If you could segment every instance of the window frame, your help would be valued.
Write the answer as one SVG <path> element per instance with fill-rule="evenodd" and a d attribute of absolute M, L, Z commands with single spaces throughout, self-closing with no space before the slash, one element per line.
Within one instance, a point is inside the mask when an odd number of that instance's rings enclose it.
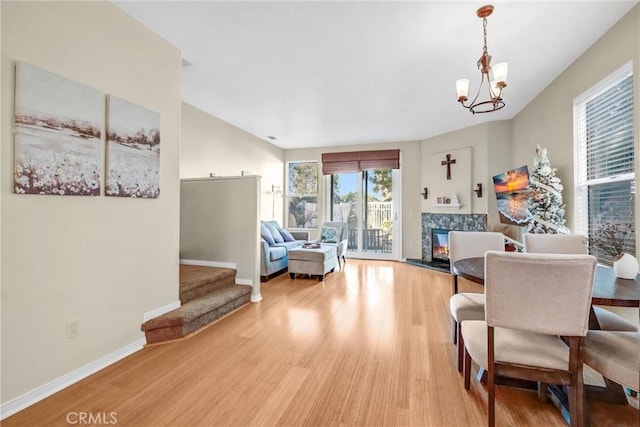
<path fill-rule="evenodd" d="M 589 189 L 603 184 L 630 182 L 632 188 L 635 188 L 635 122 L 632 128 L 634 133 L 633 138 L 634 153 L 633 172 L 626 172 L 604 177 L 588 179 L 587 153 L 587 145 L 584 136 L 583 126 L 586 126 L 586 104 L 595 99 L 633 75 L 633 63 L 630 61 L 606 77 L 573 100 L 573 132 L 574 166 L 574 214 L 576 234 L 581 234 L 589 237 Z M 632 116 L 635 121 L 635 104 L 632 100 Z M 636 214 L 635 205 L 632 220 L 635 229 Z M 634 97 L 635 86 L 631 92 Z M 600 263 L 604 259 L 599 259 Z"/>
<path fill-rule="evenodd" d="M 308 230 L 317 230 L 318 228 L 317 222 L 320 210 L 320 177 L 319 160 L 291 160 L 285 162 L 285 206 L 284 217 L 285 228 L 293 230 L 307 231 Z M 289 224 L 290 210 L 290 199 L 293 197 L 315 197 L 316 201 L 316 227 L 304 227 L 292 226 Z M 290 165 L 293 164 L 315 164 L 316 170 L 316 193 L 300 194 L 292 193 L 289 185 Z"/>

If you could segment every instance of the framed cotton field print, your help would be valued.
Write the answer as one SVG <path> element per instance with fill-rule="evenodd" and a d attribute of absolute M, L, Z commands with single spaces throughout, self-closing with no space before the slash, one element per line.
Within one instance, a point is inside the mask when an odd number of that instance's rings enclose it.
<path fill-rule="evenodd" d="M 160 175 L 160 114 L 115 96 L 109 95 L 107 103 L 107 157 L 106 172 L 107 178 L 105 194 L 108 196 L 138 198 L 158 198 L 160 193 L 159 183 Z"/>
<path fill-rule="evenodd" d="M 102 92 L 95 89 L 25 63 L 16 63 L 16 88 L 14 124 L 15 150 L 14 177 L 14 192 L 20 194 L 69 195 L 100 196 L 101 179 L 101 125 L 104 114 L 104 104 Z"/>

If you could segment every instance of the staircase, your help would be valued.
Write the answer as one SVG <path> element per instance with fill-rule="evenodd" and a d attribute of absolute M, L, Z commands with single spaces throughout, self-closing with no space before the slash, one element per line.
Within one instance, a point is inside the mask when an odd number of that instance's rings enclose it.
<path fill-rule="evenodd" d="M 236 273 L 235 269 L 186 265 L 180 265 L 179 280 L 179 292 L 181 307 L 149 320 L 142 324 L 141 329 L 145 333 L 147 345 L 179 339 L 189 335 L 249 302 L 251 297 L 252 286 L 235 284 Z"/>

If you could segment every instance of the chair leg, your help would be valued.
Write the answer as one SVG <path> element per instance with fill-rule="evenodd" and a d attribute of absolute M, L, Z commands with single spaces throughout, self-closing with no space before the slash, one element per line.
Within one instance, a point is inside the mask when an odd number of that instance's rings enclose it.
<path fill-rule="evenodd" d="M 454 344 L 457 344 L 458 330 L 458 324 L 456 320 L 454 319 L 453 323 L 452 340 Z M 456 294 L 458 289 L 457 275 L 452 275 L 452 282 L 453 294 Z"/>
<path fill-rule="evenodd" d="M 488 369 L 489 373 L 488 374 L 488 427 L 495 427 L 495 380 L 493 367 L 492 369 Z"/>
<path fill-rule="evenodd" d="M 458 358 L 457 363 L 458 370 L 459 372 L 463 372 L 463 363 L 464 353 L 465 349 L 464 342 L 461 331 L 461 327 L 458 327 L 457 330 L 457 354 Z"/>
<path fill-rule="evenodd" d="M 570 427 L 581 427 L 585 426 L 584 409 L 584 394 L 583 371 L 583 361 L 581 353 L 582 338 L 574 337 L 569 337 L 570 351 L 570 360 L 569 367 L 573 372 L 571 383 L 567 387 L 567 391 L 569 403 L 570 423 Z"/>
<path fill-rule="evenodd" d="M 458 330 L 458 324 L 456 320 L 454 319 L 453 318 L 453 323 L 452 340 L 453 344 L 457 344 Z"/>
<path fill-rule="evenodd" d="M 495 367 L 494 344 L 494 327 L 488 327 L 488 334 L 487 336 L 488 340 L 487 351 L 488 355 L 487 358 L 488 390 L 488 427 L 495 427 Z"/>
<path fill-rule="evenodd" d="M 582 396 L 583 408 L 584 426 L 589 426 L 591 425 L 589 413 L 588 403 L 586 395 L 586 391 Z M 638 409 L 640 416 L 640 406 Z M 584 388 L 584 383 L 583 386 Z"/>
<path fill-rule="evenodd" d="M 471 367 L 471 357 L 466 348 L 467 347 L 463 347 L 464 357 L 464 386 L 467 391 L 470 387 Z"/>
<path fill-rule="evenodd" d="M 538 383 L 538 388 L 537 392 L 538 394 L 538 398 L 540 402 L 547 402 L 548 398 L 547 393 L 548 386 L 547 383 L 539 382 Z"/>
<path fill-rule="evenodd" d="M 570 422 L 570 427 L 580 427 L 584 426 L 583 413 L 584 404 L 583 400 L 583 396 L 581 396 L 579 390 L 580 388 L 577 384 L 573 385 L 567 386 L 568 398 L 569 402 Z"/>

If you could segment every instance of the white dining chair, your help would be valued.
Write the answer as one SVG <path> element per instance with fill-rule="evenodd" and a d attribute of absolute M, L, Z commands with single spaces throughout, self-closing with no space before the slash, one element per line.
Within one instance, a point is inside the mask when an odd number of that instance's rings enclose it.
<path fill-rule="evenodd" d="M 450 310 L 453 320 L 453 341 L 457 347 L 457 363 L 458 371 L 462 373 L 463 363 L 463 350 L 464 346 L 461 342 L 459 323 L 465 320 L 484 320 L 484 293 L 458 293 L 458 278 L 454 271 L 453 266 L 455 262 L 461 259 L 477 257 L 483 257 L 488 250 L 505 251 L 504 234 L 497 232 L 453 231 L 449 231 L 449 250 L 450 270 L 452 278 L 453 295 L 450 299 Z"/>
<path fill-rule="evenodd" d="M 464 320 L 461 325 L 461 332 L 465 343 L 464 366 L 465 389 L 470 389 L 471 359 L 487 370 L 488 400 L 488 423 L 489 427 L 495 426 L 495 376 L 502 376 L 562 385 L 567 387 L 571 426 L 584 426 L 584 395 L 582 350 L 584 338 L 588 330 L 588 321 L 597 259 L 591 255 L 511 253 L 489 251 L 485 256 L 485 306 L 486 320 Z M 541 389 L 540 399 L 547 394 Z"/>
<path fill-rule="evenodd" d="M 542 234 L 525 233 L 524 238 L 525 252 L 530 253 L 547 253 L 570 254 L 588 254 L 588 239 L 582 235 Z M 637 332 L 638 327 L 616 314 L 599 306 L 592 306 L 600 330 L 622 331 Z"/>

